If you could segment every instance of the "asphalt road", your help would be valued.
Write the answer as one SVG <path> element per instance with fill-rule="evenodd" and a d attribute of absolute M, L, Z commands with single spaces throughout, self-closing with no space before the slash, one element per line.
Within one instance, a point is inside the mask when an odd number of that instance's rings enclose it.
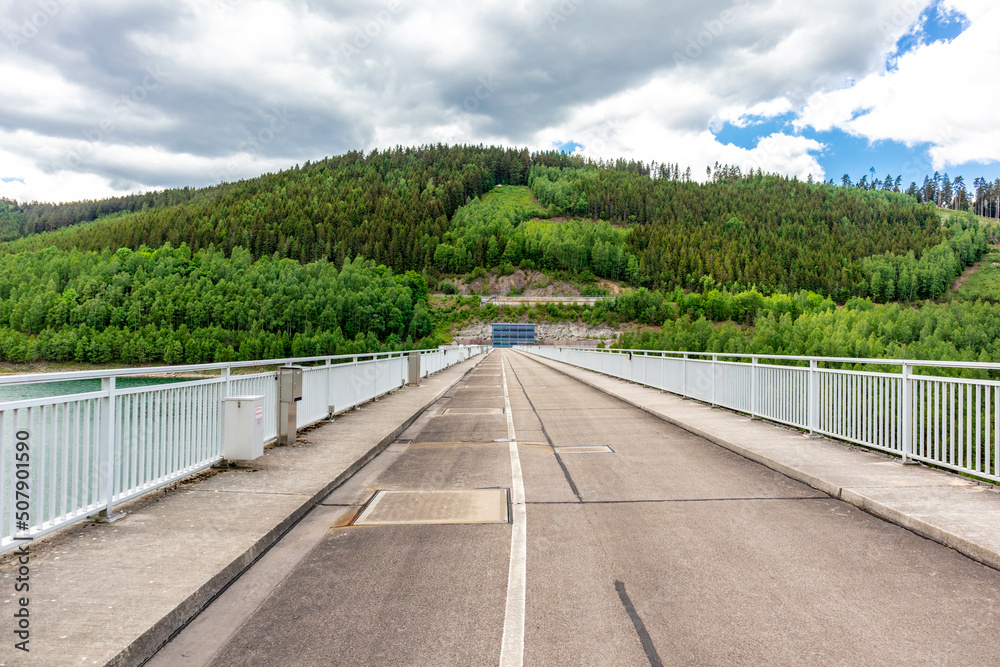
<path fill-rule="evenodd" d="M 402 435 L 399 441 L 325 501 L 292 533 L 151 661 L 150 665 L 491 665 L 508 664 L 543 665 L 817 665 L 1000 664 L 1000 573 L 694 436 L 512 351 L 495 351 Z M 522 480 L 525 501 L 521 515 L 511 494 L 514 523 L 350 525 L 378 490 L 516 489 Z M 517 517 L 526 536 L 523 553 L 526 575 L 522 607 L 510 563 L 518 561 Z M 613 451 L 584 453 L 572 447 L 605 447 Z M 516 634 L 523 626 L 523 656 Z"/>

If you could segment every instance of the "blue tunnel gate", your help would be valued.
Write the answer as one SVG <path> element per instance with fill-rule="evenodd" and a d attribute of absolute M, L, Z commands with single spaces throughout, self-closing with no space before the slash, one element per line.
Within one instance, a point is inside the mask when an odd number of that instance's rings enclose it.
<path fill-rule="evenodd" d="M 505 348 L 517 345 L 529 345 L 535 343 L 535 324 L 508 323 L 492 323 L 492 346 L 498 348 Z"/>

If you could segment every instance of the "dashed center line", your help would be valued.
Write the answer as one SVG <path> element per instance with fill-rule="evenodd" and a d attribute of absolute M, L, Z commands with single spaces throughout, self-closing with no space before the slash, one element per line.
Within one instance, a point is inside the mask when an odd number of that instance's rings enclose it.
<path fill-rule="evenodd" d="M 527 392 L 526 387 L 520 380 L 512 365 L 512 372 L 515 378 L 521 386 L 524 395 L 539 422 L 541 430 L 548 444 L 552 448 L 556 460 L 561 469 L 570 488 L 578 502 L 583 502 L 582 497 L 568 469 L 559 452 L 546 429 L 538 410 L 531 399 Z"/>

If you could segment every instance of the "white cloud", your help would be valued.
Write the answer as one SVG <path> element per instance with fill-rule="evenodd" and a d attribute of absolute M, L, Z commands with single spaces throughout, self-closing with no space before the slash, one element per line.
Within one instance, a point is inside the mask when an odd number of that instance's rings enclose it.
<path fill-rule="evenodd" d="M 779 97 L 774 99 L 760 102 L 749 106 L 743 105 L 729 106 L 722 110 L 712 122 L 713 130 L 717 130 L 724 123 L 728 122 L 737 127 L 741 128 L 760 123 L 764 121 L 793 111 L 793 104 L 786 97 Z"/>
<path fill-rule="evenodd" d="M 0 178 L 18 178 L 24 181 L 0 182 L 0 196 L 23 201 L 70 201 L 108 197 L 139 191 L 172 187 L 181 182 L 193 181 L 205 183 L 232 181 L 286 168 L 290 165 L 287 159 L 267 158 L 251 147 L 247 150 L 214 158 L 168 151 L 156 147 L 127 145 L 107 142 L 91 142 L 43 137 L 23 131 L 13 133 L 0 132 L 0 164 L 4 170 Z M 29 147 L 33 155 L 30 159 L 23 156 Z M 39 167 L 39 162 L 50 166 L 44 169 Z"/>
<path fill-rule="evenodd" d="M 711 132 L 727 122 L 742 128 L 800 110 L 797 128 L 843 129 L 871 140 L 934 141 L 933 159 L 948 163 L 1000 154 L 1000 142 L 992 118 L 1000 93 L 983 75 L 1000 66 L 997 11 L 990 0 L 954 0 L 950 3 L 969 17 L 973 25 L 951 44 L 922 47 L 899 58 L 899 71 L 882 73 L 883 60 L 931 0 L 842 0 L 836 3 L 804 3 L 793 0 L 703 0 L 697 4 L 632 0 L 602 3 L 579 0 L 490 0 L 473 4 L 454 0 L 372 0 L 333 4 L 309 0 L 189 0 L 171 5 L 145 0 L 126 5 L 105 1 L 68 5 L 27 43 L 0 54 L 0 78 L 8 91 L 0 101 L 0 176 L 26 179 L 0 185 L 0 193 L 20 192 L 19 198 L 63 200 L 165 186 L 200 185 L 242 177 L 349 150 L 433 142 L 502 143 L 547 150 L 554 141 L 578 141 L 590 155 L 676 162 L 702 175 L 705 165 L 717 162 L 820 178 L 823 143 L 787 132 L 771 133 L 750 150 L 718 142 Z M 0 2 L 10 19 L 0 29 L 21 25 L 16 3 Z M 163 85 L 143 90 L 149 67 L 164 74 Z M 267 132 L 276 109 L 291 119 L 279 132 Z"/>
<path fill-rule="evenodd" d="M 89 98 L 86 89 L 64 78 L 56 68 L 44 64 L 40 66 L 25 59 L 8 58 L 0 61 L 0 81 L 3 81 L 4 93 L 0 98 L 0 114 L 11 114 L 15 113 L 39 117 L 81 116 L 94 111 L 93 102 Z"/>
<path fill-rule="evenodd" d="M 107 197 L 123 193 L 111 187 L 106 179 L 91 173 L 79 172 L 46 173 L 39 170 L 32 159 L 26 158 L 17 151 L 0 148 L 0 178 L 23 178 L 23 183 L 16 180 L 8 182 L 0 181 L 0 197 L 17 200 L 21 202 L 38 201 L 71 201 Z M 8 136 L 0 135 L 0 146 L 8 146 Z"/>
<path fill-rule="evenodd" d="M 951 43 L 939 42 L 919 47 L 901 56 L 894 71 L 874 72 L 841 90 L 814 93 L 795 123 L 798 128 L 810 127 L 822 131 L 838 128 L 870 141 L 891 140 L 911 145 L 930 143 L 934 169 L 974 161 L 986 162 L 1000 158 L 1000 127 L 996 122 L 996 109 L 1000 107 L 1000 91 L 989 73 L 1000 70 L 1000 9 L 996 4 L 969 0 L 956 0 L 950 4 L 970 17 L 971 25 Z"/>
<path fill-rule="evenodd" d="M 566 122 L 539 131 L 534 138 L 533 147 L 546 148 L 560 138 L 570 138 L 583 145 L 580 154 L 597 159 L 613 159 L 619 157 L 647 161 L 678 163 L 682 169 L 690 166 L 696 179 L 704 178 L 705 167 L 719 163 L 739 166 L 745 171 L 751 169 L 794 175 L 804 179 L 810 174 L 821 180 L 825 174 L 814 154 L 825 147 L 820 143 L 807 138 L 777 133 L 761 138 L 753 149 L 721 144 L 708 129 L 694 131 L 672 128 L 671 118 L 690 113 L 691 109 L 710 108 L 717 102 L 707 90 L 693 83 L 680 80 L 674 75 L 663 75 L 638 89 L 625 91 L 608 99 L 576 110 Z M 750 107 L 756 115 L 775 111 L 784 105 Z"/>

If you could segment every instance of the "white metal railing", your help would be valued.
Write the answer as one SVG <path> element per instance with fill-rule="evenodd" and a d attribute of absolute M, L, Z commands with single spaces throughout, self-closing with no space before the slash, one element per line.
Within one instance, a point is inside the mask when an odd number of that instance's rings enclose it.
<path fill-rule="evenodd" d="M 904 462 L 919 461 L 1000 483 L 1000 381 L 914 374 L 916 368 L 1000 370 L 1000 364 L 911 360 L 838 358 L 794 356 L 590 349 L 549 346 L 521 346 L 520 350 L 769 420 L 899 455 Z M 873 372 L 831 368 L 831 364 L 899 367 L 899 372 Z"/>
<path fill-rule="evenodd" d="M 99 390 L 0 402 L 0 551 L 93 514 L 112 516 L 115 505 L 204 469 L 221 460 L 222 399 L 227 396 L 263 395 L 270 408 L 263 413 L 266 443 L 277 438 L 277 370 L 235 374 L 234 370 L 272 367 L 289 364 L 304 364 L 302 398 L 296 410 L 299 429 L 371 400 L 407 383 L 408 351 L 164 367 L 52 373 L 0 377 L 0 387 L 39 385 L 43 383 L 84 380 L 101 381 Z M 420 351 L 422 377 L 487 351 L 486 346 L 463 346 Z M 116 386 L 122 377 L 170 374 L 217 373 L 207 377 L 129 388 Z M 45 391 L 24 391 L 28 395 Z"/>

